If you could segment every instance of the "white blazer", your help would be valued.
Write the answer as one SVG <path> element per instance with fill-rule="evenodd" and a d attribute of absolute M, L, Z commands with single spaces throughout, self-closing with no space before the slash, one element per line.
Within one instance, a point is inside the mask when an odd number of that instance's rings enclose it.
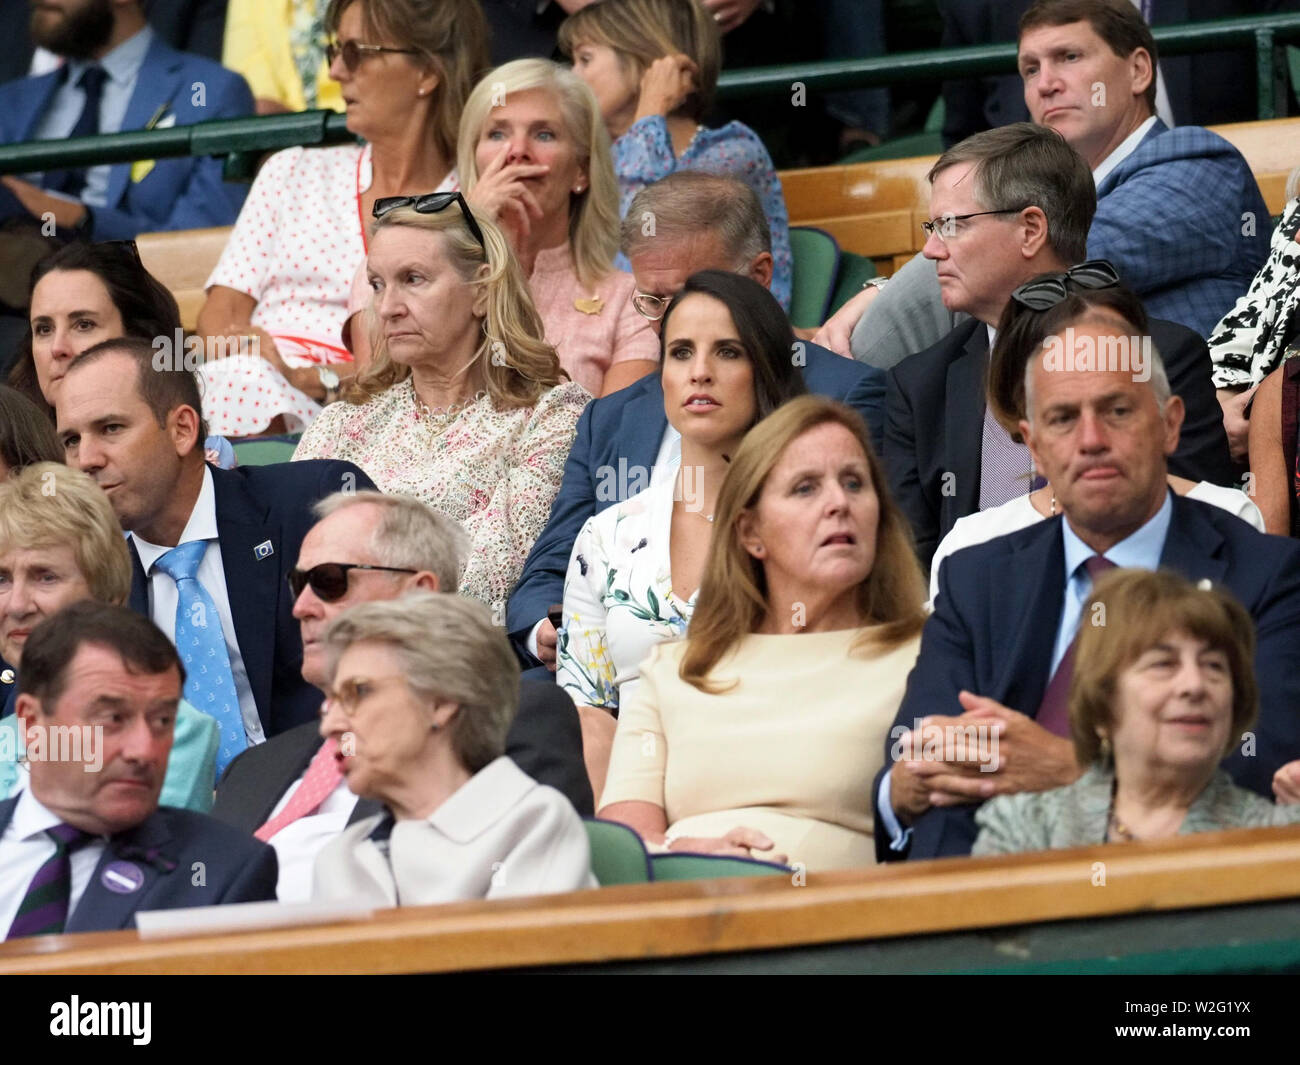
<path fill-rule="evenodd" d="M 426 819 L 397 821 L 386 844 L 369 838 L 385 816 L 381 813 L 351 825 L 321 851 L 313 869 L 312 900 L 363 900 L 381 908 L 563 892 L 598 886 L 591 871 L 588 836 L 579 816 L 563 794 L 530 778 L 504 755 L 479 771 Z"/>

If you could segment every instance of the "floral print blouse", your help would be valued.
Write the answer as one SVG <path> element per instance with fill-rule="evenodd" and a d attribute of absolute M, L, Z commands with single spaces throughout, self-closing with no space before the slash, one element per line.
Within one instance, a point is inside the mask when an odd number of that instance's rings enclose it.
<path fill-rule="evenodd" d="M 382 492 L 411 495 L 462 524 L 470 540 L 470 555 L 460 577 L 460 594 L 486 604 L 503 618 L 505 601 L 521 575 L 527 554 L 545 525 L 588 393 L 575 383 L 565 383 L 545 393 L 534 408 L 498 409 L 486 394 L 452 417 L 430 416 L 417 399 L 410 377 L 361 405 L 340 401 L 326 407 L 303 435 L 293 459 L 328 458 L 352 461 L 368 474 Z"/>
<path fill-rule="evenodd" d="M 671 477 L 588 519 L 575 541 L 564 589 L 564 623 L 558 639 L 557 683 L 579 704 L 615 710 L 639 678 L 639 667 L 656 644 L 683 636 L 695 605 L 696 595 L 683 602 L 672 591 L 669 545 L 676 477 Z"/>
<path fill-rule="evenodd" d="M 774 268 L 770 291 L 788 312 L 792 293 L 792 257 L 789 235 L 789 218 L 781 184 L 768 151 L 754 131 L 740 122 L 731 122 L 717 129 L 701 128 L 680 157 L 675 156 L 666 121 L 663 116 L 648 116 L 633 124 L 613 145 L 613 161 L 620 188 L 620 214 L 625 216 L 634 197 L 643 187 L 684 168 L 742 180 L 756 192 L 769 222 Z M 627 266 L 620 255 L 619 266 Z"/>

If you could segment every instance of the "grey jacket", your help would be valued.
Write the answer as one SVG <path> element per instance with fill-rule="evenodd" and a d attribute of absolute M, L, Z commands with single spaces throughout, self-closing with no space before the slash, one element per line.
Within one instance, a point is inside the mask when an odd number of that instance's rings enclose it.
<path fill-rule="evenodd" d="M 1095 763 L 1073 784 L 1043 792 L 1027 792 L 996 797 L 983 805 L 974 816 L 980 830 L 972 851 L 975 856 L 1094 845 L 1106 842 L 1114 781 L 1114 766 Z M 1219 769 L 1188 811 L 1178 835 L 1238 828 L 1259 827 L 1300 823 L 1300 805 L 1277 806 L 1254 793 L 1235 785 L 1227 773 Z"/>

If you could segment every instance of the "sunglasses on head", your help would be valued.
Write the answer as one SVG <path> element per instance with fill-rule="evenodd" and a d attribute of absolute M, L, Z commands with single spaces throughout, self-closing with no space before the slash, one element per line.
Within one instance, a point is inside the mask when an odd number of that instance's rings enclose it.
<path fill-rule="evenodd" d="M 360 564 L 322 563 L 308 570 L 294 569 L 287 574 L 287 579 L 295 600 L 300 597 L 304 589 L 310 586 L 314 594 L 323 602 L 334 602 L 344 597 L 348 590 L 348 575 L 350 570 L 378 571 L 413 574 L 419 571 L 414 569 Z"/>
<path fill-rule="evenodd" d="M 350 72 L 354 72 L 364 57 L 384 53 L 407 54 L 418 54 L 415 49 L 401 48 L 359 43 L 353 39 L 340 43 L 334 41 L 328 42 L 325 47 L 326 64 L 332 65 L 337 57 L 341 56 L 345 67 Z"/>
<path fill-rule="evenodd" d="M 418 196 L 398 196 L 381 198 L 375 201 L 372 211 L 373 216 L 377 221 L 396 209 L 409 207 L 422 214 L 432 214 L 441 212 L 453 203 L 458 203 L 468 228 L 486 254 L 486 246 L 482 232 L 461 193 L 457 191 L 425 194 Z"/>
<path fill-rule="evenodd" d="M 1115 269 L 1108 261 L 1099 259 L 1083 262 L 1063 273 L 1046 276 L 1026 283 L 1013 291 L 1010 298 L 1027 308 L 1036 311 L 1045 311 L 1067 299 L 1070 284 L 1080 289 L 1095 290 L 1117 286 L 1121 282 Z"/>

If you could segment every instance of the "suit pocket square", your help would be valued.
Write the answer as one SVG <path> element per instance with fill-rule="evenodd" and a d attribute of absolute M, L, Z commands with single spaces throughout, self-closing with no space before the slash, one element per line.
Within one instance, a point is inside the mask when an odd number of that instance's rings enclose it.
<path fill-rule="evenodd" d="M 132 166 L 130 176 L 130 180 L 132 184 L 138 183 L 144 179 L 152 170 L 156 164 L 156 160 L 143 160 L 135 162 Z"/>

